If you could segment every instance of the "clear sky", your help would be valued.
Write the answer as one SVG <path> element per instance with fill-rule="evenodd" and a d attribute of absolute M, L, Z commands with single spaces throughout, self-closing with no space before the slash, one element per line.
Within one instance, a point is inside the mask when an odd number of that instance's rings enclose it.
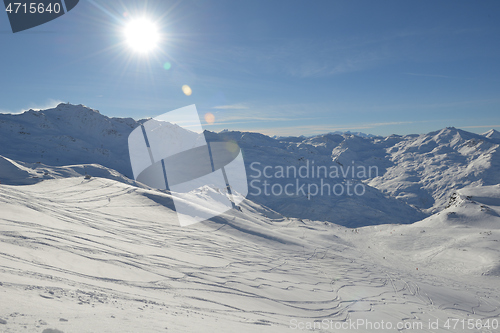
<path fill-rule="evenodd" d="M 81 0 L 77 7 L 60 18 L 24 32 L 12 34 L 6 13 L 0 13 L 0 112 L 17 113 L 30 108 L 48 108 L 60 102 L 87 105 L 108 116 L 142 118 L 151 117 L 194 103 L 201 114 L 214 114 L 214 123 L 205 128 L 256 131 L 271 135 L 310 135 L 339 130 L 361 131 L 378 135 L 423 133 L 449 126 L 481 133 L 491 128 L 500 129 L 500 1 L 419 1 L 251 0 L 202 0 L 180 1 L 158 0 Z M 158 25 L 161 36 L 160 44 L 149 53 L 136 53 L 125 41 L 124 31 L 127 23 L 139 17 L 146 17 Z M 183 92 L 182 85 L 188 85 L 193 91 L 189 96 Z"/>

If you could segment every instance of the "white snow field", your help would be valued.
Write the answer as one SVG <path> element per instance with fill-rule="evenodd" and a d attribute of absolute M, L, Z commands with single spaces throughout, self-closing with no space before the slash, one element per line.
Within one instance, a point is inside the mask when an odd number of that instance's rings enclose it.
<path fill-rule="evenodd" d="M 72 177 L 49 180 L 25 186 L 0 185 L 0 331 L 5 332 L 155 332 L 280 332 L 299 331 L 315 324 L 324 331 L 373 332 L 370 325 L 394 325 L 393 329 L 378 329 L 383 332 L 397 331 L 396 325 L 406 325 L 406 332 L 498 332 L 491 326 L 500 314 L 499 240 L 500 187 L 494 186 L 458 192 L 449 208 L 420 222 L 410 225 L 384 225 L 350 229 L 330 223 L 286 218 L 251 201 L 245 201 L 241 212 L 233 210 L 222 216 L 190 227 L 179 227 L 168 194 L 155 190 L 143 189 L 110 179 Z M 490 328 L 460 329 L 471 319 L 489 323 Z M 439 322 L 439 329 L 429 328 L 429 322 Z M 356 322 L 360 326 L 334 326 Z M 456 329 L 446 328 L 447 319 Z M 199 195 L 209 203 L 210 196 Z"/>
<path fill-rule="evenodd" d="M 367 186 L 362 196 L 283 196 L 249 195 L 239 210 L 233 209 L 216 218 L 187 227 L 180 227 L 170 194 L 132 181 L 126 143 L 128 134 L 141 123 L 131 119 L 109 118 L 85 106 L 59 105 L 55 109 L 0 116 L 0 262 L 0 332 L 287 332 L 304 331 L 327 332 L 500 332 L 500 138 L 496 130 L 478 135 L 450 127 L 430 134 L 385 137 L 330 134 L 308 138 L 271 138 L 260 134 L 235 132 L 205 133 L 207 138 L 236 140 L 243 151 L 249 180 L 268 180 L 282 186 L 297 179 L 256 177 L 250 163 L 260 162 L 259 170 L 288 165 L 300 167 L 306 164 L 348 166 L 377 166 L 379 174 L 361 179 L 349 176 L 329 180 L 335 185 L 352 181 Z M 221 191 L 207 186 L 192 195 L 190 202 L 196 210 L 214 205 Z"/>

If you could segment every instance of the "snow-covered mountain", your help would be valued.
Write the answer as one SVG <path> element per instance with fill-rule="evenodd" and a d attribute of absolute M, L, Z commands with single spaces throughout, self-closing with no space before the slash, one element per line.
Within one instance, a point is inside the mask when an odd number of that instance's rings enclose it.
<path fill-rule="evenodd" d="M 297 217 L 308 217 L 313 219 L 326 220 L 345 225 L 354 226 L 382 223 L 408 223 L 420 220 L 423 214 L 432 214 L 444 208 L 452 192 L 460 188 L 484 185 L 492 185 L 500 183 L 500 139 L 489 138 L 454 128 L 446 128 L 439 131 L 421 135 L 414 135 L 365 138 L 352 135 L 344 135 L 328 134 L 305 139 L 278 141 L 256 133 L 226 132 L 218 135 L 238 142 L 246 154 L 247 164 L 257 161 L 263 165 L 284 166 L 294 165 L 298 168 L 306 164 L 308 160 L 316 165 L 334 166 L 367 170 L 374 166 L 378 172 L 356 180 L 365 183 L 366 194 L 362 196 L 316 196 L 311 199 L 269 196 L 250 197 L 251 199 L 268 206 L 282 213 Z M 330 180 L 331 182 L 357 178 L 348 173 L 347 177 Z M 273 180 L 283 183 L 289 182 L 289 179 Z M 247 167 L 249 174 L 257 174 Z M 353 210 L 354 206 L 363 208 Z"/>
<path fill-rule="evenodd" d="M 484 136 L 488 138 L 495 139 L 500 139 L 500 132 L 494 129 L 492 129 L 482 134 Z"/>
<path fill-rule="evenodd" d="M 400 199 L 425 211 L 433 213 L 443 209 L 452 191 L 465 187 L 473 187 L 481 185 L 492 185 L 500 183 L 500 140 L 488 138 L 458 129 L 452 128 L 447 128 L 419 136 L 390 137 L 380 140 L 373 140 L 373 147 L 382 148 L 387 155 L 385 161 L 389 162 L 386 172 L 368 183 L 393 197 Z"/>
<path fill-rule="evenodd" d="M 278 170 L 284 166 L 311 172 L 311 164 L 339 170 L 341 176 L 325 178 L 329 185 L 347 186 L 347 182 L 365 187 L 363 195 L 313 195 L 308 193 L 293 195 L 249 195 L 239 208 L 190 227 L 179 227 L 170 192 L 155 190 L 132 180 L 127 143 L 128 134 L 143 121 L 109 118 L 87 107 L 62 104 L 52 110 L 26 112 L 20 115 L 1 115 L 0 187 L 0 331 L 56 333 L 81 332 L 281 332 L 312 330 L 331 332 L 498 332 L 500 311 L 500 196 L 498 151 L 500 140 L 490 135 L 477 135 L 450 127 L 424 135 L 377 137 L 331 134 L 312 137 L 274 139 L 260 134 L 239 132 L 205 133 L 207 140 L 237 140 L 244 155 L 249 181 L 265 181 L 283 187 L 298 180 L 307 186 L 321 181 L 321 177 L 281 177 Z M 214 205 L 221 193 L 209 187 L 197 192 L 189 204 L 196 208 Z M 356 173 L 376 166 L 377 173 L 365 175 Z"/>
<path fill-rule="evenodd" d="M 0 139 L 2 143 L 0 154 L 18 161 L 35 163 L 39 162 L 49 165 L 59 166 L 77 164 L 99 164 L 114 169 L 131 178 L 132 174 L 127 144 L 128 134 L 140 124 L 131 118 L 109 118 L 92 109 L 82 105 L 60 104 L 52 109 L 38 111 L 30 110 L 20 114 L 0 114 Z"/>
<path fill-rule="evenodd" d="M 362 132 L 342 131 L 334 131 L 334 132 L 327 133 L 330 134 L 349 135 L 354 135 L 359 137 L 370 138 L 377 137 L 376 135 L 364 133 Z"/>
<path fill-rule="evenodd" d="M 332 132 L 327 133 L 324 135 L 353 135 L 361 137 L 368 138 L 377 137 L 376 135 L 364 133 L 362 132 L 342 131 L 334 131 Z M 297 137 L 291 136 L 278 136 L 274 135 L 276 136 L 272 136 L 272 138 L 282 141 L 293 140 L 297 140 L 297 138 L 301 139 L 312 138 L 317 136 L 321 136 L 323 135 L 318 135 L 306 136 L 302 135 Z M 229 130 L 225 130 L 223 131 L 227 131 Z"/>
<path fill-rule="evenodd" d="M 384 223 L 412 223 L 443 209 L 452 192 L 460 188 L 500 184 L 500 141 L 495 130 L 479 135 L 453 128 L 446 128 L 429 134 L 381 137 L 368 136 L 362 137 L 351 134 L 326 134 L 308 138 L 302 137 L 273 138 L 257 133 L 223 131 L 219 133 L 205 132 L 206 140 L 235 140 L 240 146 L 244 154 L 250 192 L 248 198 L 256 202 L 267 206 L 286 216 L 308 219 L 328 221 L 351 227 Z M 4 143 L 0 149 L 0 155 L 19 162 L 39 163 L 51 166 L 65 166 L 75 164 L 98 164 L 132 178 L 127 142 L 128 134 L 143 122 L 127 118 L 109 118 L 90 108 L 80 105 L 61 104 L 53 109 L 38 111 L 31 110 L 19 115 L 0 115 L 0 139 Z M 297 172 L 301 167 L 311 169 L 319 167 L 327 168 L 329 176 L 334 167 L 338 172 L 337 177 L 308 176 L 304 178 L 295 174 L 275 177 L 279 169 L 293 168 Z M 344 189 L 342 195 L 313 193 L 325 183 L 325 190 Z M 351 194 L 357 184 L 358 193 L 364 190 L 363 195 L 348 195 L 347 190 L 350 184 Z M 266 180 L 268 184 L 268 194 L 274 184 L 276 191 L 270 195 L 264 193 Z M 357 170 L 374 170 L 359 177 Z M 284 194 L 284 187 L 290 183 L 289 190 L 293 195 Z M 267 178 L 262 171 L 265 167 L 273 175 Z"/>

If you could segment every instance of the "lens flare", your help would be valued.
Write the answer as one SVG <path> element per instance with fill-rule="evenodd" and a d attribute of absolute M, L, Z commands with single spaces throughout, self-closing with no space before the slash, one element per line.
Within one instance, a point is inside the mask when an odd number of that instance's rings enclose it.
<path fill-rule="evenodd" d="M 237 142 L 232 140 L 231 140 L 226 143 L 227 150 L 234 153 L 235 152 L 237 152 L 239 148 Z"/>
<path fill-rule="evenodd" d="M 165 62 L 163 66 L 163 67 L 165 70 L 169 70 L 171 67 L 171 63 L 167 62 Z"/>
<path fill-rule="evenodd" d="M 204 118 L 207 123 L 211 125 L 215 122 L 215 116 L 211 113 L 209 112 L 205 114 Z"/>
<path fill-rule="evenodd" d="M 188 96 L 190 96 L 192 93 L 192 89 L 187 85 L 183 85 L 182 88 L 183 93 Z"/>

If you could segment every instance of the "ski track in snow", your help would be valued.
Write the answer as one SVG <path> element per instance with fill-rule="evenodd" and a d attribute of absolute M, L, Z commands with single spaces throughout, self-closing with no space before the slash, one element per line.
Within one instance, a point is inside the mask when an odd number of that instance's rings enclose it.
<path fill-rule="evenodd" d="M 290 332 L 290 321 L 311 322 L 326 319 L 338 322 L 354 320 L 422 322 L 424 329 L 418 332 L 448 332 L 442 327 L 438 330 L 425 329 L 429 320 L 439 319 L 443 325 L 447 318 L 469 319 L 499 318 L 500 310 L 500 285 L 497 277 L 459 276 L 447 277 L 429 269 L 415 273 L 413 263 L 402 260 L 381 259 L 385 247 L 367 250 L 363 236 L 371 227 L 356 230 L 325 223 L 285 218 L 252 202 L 245 202 L 242 212 L 232 211 L 218 218 L 186 228 L 179 227 L 174 212 L 149 198 L 155 196 L 168 202 L 168 194 L 134 187 L 108 179 L 67 178 L 26 186 L 0 185 L 0 318 L 7 323 L 0 325 L 1 332 L 41 332 L 45 329 L 57 329 L 64 332 L 163 332 L 167 331 L 182 332 Z M 483 329 L 466 332 L 495 332 Z M 355 332 L 371 332 L 362 328 Z"/>

